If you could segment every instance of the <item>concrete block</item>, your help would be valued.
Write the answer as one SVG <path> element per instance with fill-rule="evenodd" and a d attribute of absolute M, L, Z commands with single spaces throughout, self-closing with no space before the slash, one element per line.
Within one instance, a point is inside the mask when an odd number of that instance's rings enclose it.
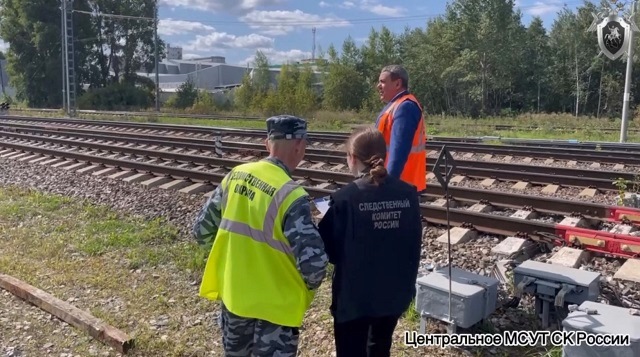
<path fill-rule="evenodd" d="M 473 157 L 474 155 L 474 153 L 467 153 L 463 155 L 464 160 L 465 159 L 469 159 Z"/>
<path fill-rule="evenodd" d="M 504 160 L 502 161 L 509 162 L 513 160 L 513 156 L 508 155 L 510 156 L 506 156 L 502 159 Z"/>
<path fill-rule="evenodd" d="M 585 218 L 579 217 L 566 217 L 558 224 L 560 225 L 574 227 L 585 228 L 589 228 L 589 224 L 587 220 Z"/>
<path fill-rule="evenodd" d="M 186 169 L 190 167 L 191 165 L 191 163 L 185 163 L 178 165 L 177 168 L 184 169 Z"/>
<path fill-rule="evenodd" d="M 455 245 L 464 243 L 477 237 L 477 231 L 465 228 L 457 227 L 449 229 L 451 245 Z M 437 239 L 438 242 L 446 244 L 448 243 L 448 235 L 449 234 L 445 233 Z"/>
<path fill-rule="evenodd" d="M 622 205 L 625 207 L 640 208 L 640 195 L 636 194 L 637 193 L 626 192 L 622 200 Z"/>
<path fill-rule="evenodd" d="M 18 153 L 18 151 L 11 150 L 3 154 L 2 155 L 1 157 L 6 158 L 10 156 L 12 156 Z"/>
<path fill-rule="evenodd" d="M 321 168 L 325 165 L 327 164 L 323 162 L 319 162 L 315 164 L 310 167 L 310 169 L 314 169 L 316 170 Z"/>
<path fill-rule="evenodd" d="M 567 164 L 567 166 L 572 167 L 578 166 L 577 165 L 577 161 L 573 160 L 569 161 Z"/>
<path fill-rule="evenodd" d="M 550 184 L 543 188 L 541 192 L 545 194 L 556 194 L 559 189 L 559 185 Z"/>
<path fill-rule="evenodd" d="M 458 184 L 462 182 L 466 179 L 466 177 L 461 175 L 457 175 L 452 178 L 451 177 L 450 183 L 454 183 Z"/>
<path fill-rule="evenodd" d="M 0 150 L 0 156 L 4 156 L 3 155 L 13 151 L 13 149 L 3 149 L 5 150 Z"/>
<path fill-rule="evenodd" d="M 78 170 L 76 171 L 81 174 L 90 173 L 95 171 L 101 168 L 103 166 L 97 165 L 92 165 L 85 167 Z"/>
<path fill-rule="evenodd" d="M 614 275 L 614 279 L 623 280 L 640 283 L 640 259 L 628 259 L 618 270 Z"/>
<path fill-rule="evenodd" d="M 633 232 L 634 232 L 638 231 L 638 227 L 637 227 L 633 225 L 617 224 L 612 228 L 609 232 L 617 234 L 628 235 Z"/>
<path fill-rule="evenodd" d="M 168 189 L 178 190 L 189 186 L 193 184 L 192 183 L 184 180 L 174 180 L 172 181 L 159 186 L 161 189 L 165 189 L 170 190 Z"/>
<path fill-rule="evenodd" d="M 331 190 L 335 189 L 338 187 L 333 183 L 328 182 L 324 182 L 316 186 L 317 188 Z"/>
<path fill-rule="evenodd" d="M 595 162 L 591 164 L 590 167 L 593 168 L 600 168 L 601 166 L 601 164 L 597 162 Z"/>
<path fill-rule="evenodd" d="M 533 158 L 529 157 L 527 157 L 523 159 L 523 162 L 526 163 L 531 163 L 533 160 Z"/>
<path fill-rule="evenodd" d="M 18 159 L 23 157 L 28 156 L 31 154 L 29 153 L 16 153 L 16 154 L 8 156 L 7 158 L 10 159 Z"/>
<path fill-rule="evenodd" d="M 121 171 L 113 174 L 109 176 L 108 177 L 112 179 L 122 179 L 134 174 L 135 174 L 135 172 L 127 170 L 123 171 Z"/>
<path fill-rule="evenodd" d="M 512 189 L 519 190 L 524 190 L 530 187 L 532 185 L 528 182 L 521 181 L 519 182 L 518 182 L 512 186 Z"/>
<path fill-rule="evenodd" d="M 490 178 L 486 178 L 488 179 L 484 179 L 480 184 L 484 187 L 491 187 L 496 181 L 497 180 Z"/>
<path fill-rule="evenodd" d="M 31 164 L 34 164 L 42 161 L 45 160 L 51 159 L 51 157 L 49 156 L 43 156 L 39 157 L 28 162 Z"/>
<path fill-rule="evenodd" d="M 205 192 L 214 188 L 210 184 L 200 183 L 194 183 L 189 186 L 183 188 L 179 190 L 179 192 L 187 194 L 195 194 Z"/>
<path fill-rule="evenodd" d="M 342 170 L 347 168 L 347 166 L 343 164 L 339 164 L 335 166 L 330 169 L 332 171 L 337 171 Z"/>
<path fill-rule="evenodd" d="M 153 175 L 145 173 L 138 173 L 131 176 L 124 178 L 123 181 L 129 183 L 135 183 L 148 180 L 149 179 L 153 177 Z"/>
<path fill-rule="evenodd" d="M 440 207 L 446 207 L 447 203 L 447 200 L 444 198 L 440 198 L 430 204 L 432 205 Z M 457 203 L 454 199 L 450 199 L 449 202 L 449 207 L 451 208 L 455 208 L 457 207 Z"/>
<path fill-rule="evenodd" d="M 485 154 L 487 155 L 484 155 L 482 159 L 485 160 L 491 160 L 493 157 L 493 155 L 489 154 Z"/>
<path fill-rule="evenodd" d="M 511 215 L 510 217 L 512 218 L 516 218 L 525 220 L 529 219 L 533 219 L 537 218 L 537 212 L 533 211 L 525 210 L 518 210 L 518 211 Z"/>
<path fill-rule="evenodd" d="M 154 177 L 149 179 L 142 182 L 141 181 L 141 185 L 151 188 L 159 186 L 167 183 L 172 181 L 173 179 L 165 177 Z"/>
<path fill-rule="evenodd" d="M 483 213 L 493 212 L 493 208 L 491 205 L 487 205 L 478 203 L 473 205 L 467 210 L 474 212 Z"/>
<path fill-rule="evenodd" d="M 85 162 L 79 162 L 65 167 L 62 169 L 69 171 L 77 170 L 91 166 L 91 165 Z"/>
<path fill-rule="evenodd" d="M 118 171 L 118 169 L 116 168 L 111 167 L 107 168 L 101 169 L 92 173 L 93 176 L 101 176 L 110 175 Z"/>
<path fill-rule="evenodd" d="M 595 197 L 595 196 L 597 193 L 597 189 L 590 188 L 586 188 L 578 194 L 580 195 L 578 196 L 587 197 Z"/>
<path fill-rule="evenodd" d="M 434 173 L 432 172 L 428 172 L 426 176 L 426 180 L 428 180 L 435 179 L 436 177 Z"/>
<path fill-rule="evenodd" d="M 20 158 L 19 161 L 25 161 L 34 159 L 40 156 L 39 154 L 34 154 L 30 155 Z"/>
<path fill-rule="evenodd" d="M 550 159 L 547 159 L 543 162 L 548 165 L 555 163 L 553 162 L 555 162 L 554 159 L 548 158 Z"/>
<path fill-rule="evenodd" d="M 552 257 L 548 259 L 548 263 L 559 265 L 572 268 L 579 268 L 583 264 L 588 263 L 591 257 L 589 253 L 586 251 L 569 247 L 562 247 L 559 251 L 555 253 Z"/>
<path fill-rule="evenodd" d="M 521 257 L 527 260 L 528 256 L 527 252 L 536 246 L 530 241 L 522 238 L 514 237 L 508 237 L 491 249 L 492 253 L 498 256 L 499 259 L 506 259 L 514 257 L 523 256 Z"/>
<path fill-rule="evenodd" d="M 60 168 L 69 165 L 74 164 L 74 161 L 66 160 L 59 162 L 52 165 L 51 166 L 55 168 Z"/>
<path fill-rule="evenodd" d="M 625 169 L 625 165 L 623 164 L 617 164 L 612 168 L 615 170 L 623 170 Z"/>
<path fill-rule="evenodd" d="M 64 159 L 56 158 L 50 158 L 52 159 L 40 162 L 41 165 L 47 165 L 57 163 L 62 161 L 66 161 Z"/>

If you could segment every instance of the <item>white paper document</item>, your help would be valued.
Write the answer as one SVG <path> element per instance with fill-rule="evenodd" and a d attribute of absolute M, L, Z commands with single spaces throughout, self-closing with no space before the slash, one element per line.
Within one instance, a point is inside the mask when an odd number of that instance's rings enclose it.
<path fill-rule="evenodd" d="M 323 217 L 329 208 L 329 197 L 324 197 L 313 200 L 316 207 Z"/>

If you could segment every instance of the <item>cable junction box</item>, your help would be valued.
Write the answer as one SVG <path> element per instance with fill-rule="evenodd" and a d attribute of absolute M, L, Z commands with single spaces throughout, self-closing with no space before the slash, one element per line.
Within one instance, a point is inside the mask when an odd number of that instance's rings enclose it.
<path fill-rule="evenodd" d="M 416 310 L 421 316 L 420 334 L 425 332 L 425 317 L 430 317 L 449 323 L 452 331 L 457 326 L 464 328 L 468 328 L 488 317 L 495 311 L 497 303 L 497 294 L 499 282 L 496 278 L 482 276 L 453 267 L 451 269 L 451 308 L 452 316 L 449 316 L 449 278 L 448 267 L 445 266 L 417 279 L 416 290 Z"/>
<path fill-rule="evenodd" d="M 569 304 L 581 304 L 586 301 L 596 301 L 600 291 L 600 273 L 591 272 L 559 265 L 527 260 L 513 270 L 514 277 L 515 295 L 519 297 L 524 293 L 535 296 L 535 311 L 541 320 L 543 329 L 548 329 L 553 321 L 558 324 L 562 319 L 561 312 L 566 310 Z M 551 315 L 552 305 L 555 315 Z"/>
<path fill-rule="evenodd" d="M 585 301 L 576 309 L 568 314 L 562 323 L 564 331 L 579 331 L 595 335 L 611 335 L 606 337 L 628 336 L 628 340 L 617 339 L 599 341 L 584 341 L 576 346 L 577 342 L 563 346 L 563 357 L 597 357 L 601 356 L 620 357 L 631 357 L 640 356 L 640 316 L 632 314 L 631 309 L 589 301 Z M 614 344 L 624 344 L 628 342 L 627 346 L 620 345 L 616 346 L 606 342 L 614 342 Z M 601 345 L 597 346 L 593 342 Z"/>

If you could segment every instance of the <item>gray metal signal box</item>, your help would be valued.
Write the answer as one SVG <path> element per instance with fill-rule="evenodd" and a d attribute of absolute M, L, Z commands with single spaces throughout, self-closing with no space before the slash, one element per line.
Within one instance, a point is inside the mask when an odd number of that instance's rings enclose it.
<path fill-rule="evenodd" d="M 496 278 L 482 276 L 453 267 L 451 267 L 451 277 L 451 302 L 452 320 L 455 325 L 464 328 L 468 328 L 488 317 L 495 311 L 497 302 L 497 294 L 499 282 Z M 448 267 L 443 267 L 417 279 L 416 310 L 421 316 L 421 329 L 423 331 L 424 317 L 431 317 L 443 321 L 448 321 L 449 313 L 449 278 Z"/>
<path fill-rule="evenodd" d="M 563 357 L 598 357 L 602 356 L 615 357 L 635 357 L 640 356 L 640 316 L 630 315 L 630 309 L 590 301 L 586 301 L 579 306 L 579 310 L 571 312 L 562 322 L 564 331 L 581 331 L 588 334 L 629 335 L 629 341 L 617 341 L 618 343 L 625 342 L 629 342 L 629 346 L 604 346 L 606 345 L 598 346 L 589 343 L 593 341 L 583 341 L 579 346 L 567 345 L 563 345 Z M 595 310 L 596 314 L 588 314 L 587 309 Z"/>
<path fill-rule="evenodd" d="M 519 296 L 523 293 L 535 296 L 536 304 L 536 314 L 542 319 L 542 328 L 547 329 L 550 325 L 551 305 L 565 309 L 568 304 L 580 304 L 586 301 L 596 301 L 600 291 L 600 274 L 555 264 L 545 263 L 531 260 L 527 260 L 514 269 L 514 284 L 516 288 L 516 295 Z"/>

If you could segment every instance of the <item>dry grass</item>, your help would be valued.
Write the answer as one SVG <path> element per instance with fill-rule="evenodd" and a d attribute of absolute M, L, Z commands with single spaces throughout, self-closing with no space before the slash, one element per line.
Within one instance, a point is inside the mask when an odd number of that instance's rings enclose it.
<path fill-rule="evenodd" d="M 222 354 L 220 333 L 216 323 L 217 304 L 198 297 L 198 284 L 204 264 L 204 252 L 192 242 L 176 235 L 176 229 L 161 221 L 147 221 L 121 215 L 104 208 L 82 203 L 68 198 L 12 188 L 0 188 L 0 272 L 14 276 L 88 311 L 134 337 L 137 342 L 131 356 L 205 356 Z M 25 356 L 46 355 L 59 356 L 66 352 L 69 356 L 116 355 L 112 350 L 92 339 L 81 331 L 48 321 L 30 312 L 28 305 L 22 304 L 25 312 L 13 310 L 10 316 L 17 321 L 9 321 L 5 328 L 0 327 L 0 341 L 10 341 L 21 346 Z M 301 334 L 300 356 L 332 356 L 334 352 L 332 319 L 329 312 L 330 298 L 330 282 L 325 280 L 307 314 Z M 413 347 L 403 344 L 404 331 L 418 330 L 418 316 L 411 308 L 401 320 L 395 334 L 392 356 L 433 356 L 488 355 L 484 350 L 463 353 L 459 350 L 442 350 L 437 347 Z M 491 356 L 535 356 L 528 354 L 498 349 Z M 17 324 L 31 325 L 27 340 L 25 331 L 13 327 Z M 429 331 L 434 332 L 435 326 L 430 324 Z"/>

